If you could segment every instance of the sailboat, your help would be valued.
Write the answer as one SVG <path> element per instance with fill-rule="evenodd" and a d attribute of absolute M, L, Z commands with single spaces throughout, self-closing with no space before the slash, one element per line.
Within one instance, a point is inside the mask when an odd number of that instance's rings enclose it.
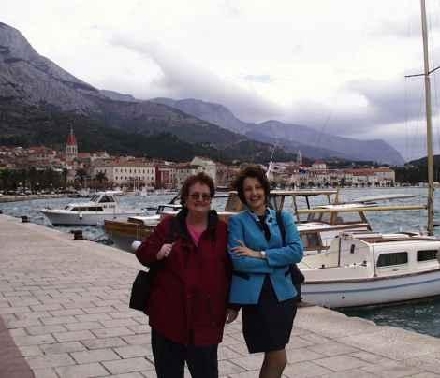
<path fill-rule="evenodd" d="M 427 235 L 409 232 L 401 232 L 393 234 L 384 234 L 370 231 L 352 232 L 343 232 L 331 241 L 330 247 L 321 253 L 306 255 L 299 265 L 305 277 L 305 283 L 302 290 L 302 296 L 305 301 L 332 308 L 374 306 L 436 296 L 440 296 L 440 240 L 433 236 L 433 197 L 434 193 L 433 174 L 432 124 L 429 62 L 428 53 L 425 1 L 421 0 L 421 12 L 424 58 L 424 72 L 427 127 L 428 183 L 428 199 L 426 208 L 428 214 Z M 312 212 L 324 211 L 319 209 L 313 209 Z"/>

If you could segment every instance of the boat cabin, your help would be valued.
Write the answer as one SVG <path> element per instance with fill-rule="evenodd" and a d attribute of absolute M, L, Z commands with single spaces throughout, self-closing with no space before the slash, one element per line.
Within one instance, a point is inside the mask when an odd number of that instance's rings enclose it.
<path fill-rule="evenodd" d="M 118 202 L 113 192 L 98 192 L 90 198 L 89 202 L 75 203 L 70 203 L 66 205 L 65 210 L 70 211 L 80 211 L 82 212 L 87 211 L 91 211 L 95 212 L 100 211 L 111 211 L 116 210 L 118 206 Z"/>
<path fill-rule="evenodd" d="M 306 269 L 329 269 L 329 273 L 327 278 L 331 277 L 335 279 L 349 279 L 371 277 L 386 277 L 412 273 L 440 268 L 439 258 L 440 254 L 440 241 L 429 237 L 423 237 L 409 233 L 384 234 L 373 232 L 350 232 L 342 232 L 339 237 L 335 238 L 328 249 L 320 254 L 306 255 L 300 265 Z M 310 273 L 309 278 L 313 280 L 314 275 Z M 333 277 L 331 270 L 335 273 Z"/>

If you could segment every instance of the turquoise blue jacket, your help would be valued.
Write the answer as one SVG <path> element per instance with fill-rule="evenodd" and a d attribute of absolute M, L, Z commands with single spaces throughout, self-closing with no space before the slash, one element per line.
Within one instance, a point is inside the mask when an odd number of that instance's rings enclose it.
<path fill-rule="evenodd" d="M 275 293 L 279 301 L 295 297 L 297 293 L 293 285 L 288 269 L 290 264 L 300 262 L 303 255 L 303 248 L 300 236 L 291 213 L 283 211 L 282 216 L 286 230 L 286 246 L 284 247 L 280 230 L 277 222 L 275 210 L 268 210 L 269 214 L 266 217 L 266 223 L 269 227 L 272 236 L 268 242 L 255 214 L 248 209 L 229 218 L 228 249 L 231 258 L 234 272 L 232 278 L 229 301 L 233 304 L 257 304 L 265 276 L 269 275 Z M 249 248 L 256 251 L 266 251 L 266 259 L 235 255 L 230 249 L 239 245 L 239 239 Z"/>

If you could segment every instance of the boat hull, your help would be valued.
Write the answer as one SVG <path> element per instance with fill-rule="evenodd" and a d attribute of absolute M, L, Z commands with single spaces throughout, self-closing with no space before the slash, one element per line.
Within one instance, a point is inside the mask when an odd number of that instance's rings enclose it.
<path fill-rule="evenodd" d="M 306 281 L 302 288 L 302 298 L 306 302 L 330 308 L 340 308 L 355 307 L 374 306 L 388 304 L 394 302 L 404 302 L 424 298 L 432 297 L 440 295 L 440 268 L 435 270 L 404 275 L 400 277 L 375 278 L 371 278 L 355 280 L 345 282 L 341 281 L 313 282 L 307 282 L 307 272 L 303 271 L 306 277 Z"/>
<path fill-rule="evenodd" d="M 124 250 L 128 252 L 133 252 L 131 248 L 131 244 L 136 240 L 144 240 L 153 230 L 155 226 L 147 226 L 141 223 L 138 224 L 136 223 L 123 222 L 114 220 L 105 220 L 104 225 L 105 231 L 113 242 L 115 247 Z"/>
<path fill-rule="evenodd" d="M 68 211 L 46 210 L 40 211 L 47 217 L 52 225 L 57 226 L 90 226 L 103 225 L 105 220 L 110 220 L 118 218 L 130 216 L 141 215 L 141 212 L 125 213 L 101 212 L 83 211 L 85 212 Z"/>

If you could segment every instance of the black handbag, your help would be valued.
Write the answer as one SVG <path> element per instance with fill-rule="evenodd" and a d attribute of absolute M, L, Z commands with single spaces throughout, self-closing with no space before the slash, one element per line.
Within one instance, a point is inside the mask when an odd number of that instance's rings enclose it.
<path fill-rule="evenodd" d="M 154 269 L 150 268 L 148 271 L 144 270 L 139 270 L 136 278 L 132 286 L 129 304 L 129 308 L 131 308 L 142 312 L 148 315 L 147 307 L 148 301 L 150 297 L 152 289 L 152 285 L 154 276 Z"/>
<path fill-rule="evenodd" d="M 294 286 L 297 292 L 296 300 L 300 303 L 302 299 L 301 294 L 301 284 L 305 282 L 305 278 L 297 264 L 294 263 L 289 266 L 289 270 L 286 273 L 286 275 L 290 273 L 291 279 Z M 286 246 L 286 231 L 284 223 L 282 217 L 281 211 L 277 211 L 276 214 L 277 222 L 279 227 L 283 242 L 283 246 Z"/>
<path fill-rule="evenodd" d="M 128 307 L 142 312 L 148 315 L 148 302 L 150 298 L 153 286 L 153 282 L 158 269 L 160 269 L 161 263 L 159 262 L 154 262 L 150 267 L 148 271 L 144 270 L 139 270 L 138 274 L 132 286 L 132 288 Z M 170 243 L 174 241 L 176 237 L 177 227 L 175 220 L 174 219 L 171 221 L 168 238 L 166 240 L 167 243 Z"/>

